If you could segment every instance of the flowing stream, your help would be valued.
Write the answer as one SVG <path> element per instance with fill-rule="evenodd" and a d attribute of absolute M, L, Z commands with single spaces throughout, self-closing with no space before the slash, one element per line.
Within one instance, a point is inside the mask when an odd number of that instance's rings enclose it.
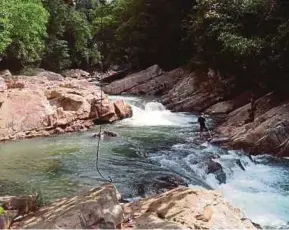
<path fill-rule="evenodd" d="M 102 140 L 100 149 L 99 168 L 106 179 L 111 177 L 114 183 L 126 199 L 134 199 L 141 196 L 149 196 L 162 189 L 169 179 L 174 177 L 173 182 L 178 181 L 193 187 L 200 187 L 219 190 L 226 199 L 235 206 L 241 208 L 249 218 L 267 228 L 289 228 L 289 223 L 289 159 L 277 159 L 266 155 L 250 158 L 240 151 L 226 151 L 217 147 L 201 141 L 198 136 L 197 116 L 189 113 L 172 113 L 165 109 L 163 105 L 151 99 L 132 97 L 121 97 L 133 107 L 133 117 L 104 127 L 105 130 L 112 131 L 120 136 Z M 95 129 L 84 133 L 77 133 L 53 137 L 1 143 L 0 148 L 0 195 L 21 195 L 35 191 L 40 192 L 46 201 L 51 201 L 60 197 L 77 194 L 88 188 L 99 185 L 107 181 L 96 172 L 95 165 L 97 140 L 91 135 L 99 130 L 96 126 Z M 206 174 L 206 164 L 209 160 L 220 163 L 225 174 L 225 183 L 220 184 L 215 174 Z M 209 126 L 214 126 L 214 119 L 209 119 Z"/>

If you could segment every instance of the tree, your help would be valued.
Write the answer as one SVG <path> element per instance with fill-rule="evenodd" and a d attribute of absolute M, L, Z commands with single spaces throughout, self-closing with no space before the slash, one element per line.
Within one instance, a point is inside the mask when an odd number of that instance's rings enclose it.
<path fill-rule="evenodd" d="M 39 61 L 44 47 L 44 41 L 43 39 L 46 35 L 46 24 L 49 16 L 47 11 L 43 7 L 40 1 L 36 0 L 0 0 L 0 6 L 1 4 L 0 13 L 1 17 L 0 22 L 1 27 L 0 44 L 0 54 L 3 55 L 7 63 L 11 60 L 16 60 L 22 65 Z"/>
<path fill-rule="evenodd" d="M 86 14 L 82 12 L 81 8 L 77 10 L 76 8 L 66 4 L 64 2 L 57 0 L 42 0 L 45 7 L 50 13 L 51 17 L 50 17 L 47 29 L 49 35 L 46 41 L 45 53 L 42 62 L 43 67 L 51 70 L 58 71 L 68 68 L 76 68 L 74 67 L 86 68 L 90 65 L 96 64 L 99 60 L 100 55 L 92 40 L 90 25 Z"/>
<path fill-rule="evenodd" d="M 118 63 L 126 57 L 137 68 L 144 68 L 152 64 L 158 63 L 164 67 L 172 68 L 184 62 L 187 49 L 183 50 L 180 49 L 181 41 L 186 32 L 183 28 L 182 22 L 191 8 L 191 0 L 182 0 L 178 1 L 172 0 L 115 0 L 110 4 L 106 5 L 103 11 L 104 15 L 103 23 L 104 27 L 103 34 L 106 44 L 105 55 L 107 60 Z M 93 33 L 96 40 L 100 40 L 100 16 L 101 12 L 97 9 L 94 15 L 95 19 L 93 22 Z"/>
<path fill-rule="evenodd" d="M 241 0 L 204 0 L 198 2 L 193 9 L 187 22 L 188 36 L 194 51 L 193 60 L 198 60 L 198 64 L 200 63 L 207 67 L 211 67 L 219 69 L 241 77 L 240 81 L 251 84 L 255 81 L 261 81 L 260 75 L 261 66 L 264 61 L 270 46 L 269 40 L 275 32 L 272 26 L 272 16 L 275 9 L 275 0 L 257 0 L 253 1 Z"/>

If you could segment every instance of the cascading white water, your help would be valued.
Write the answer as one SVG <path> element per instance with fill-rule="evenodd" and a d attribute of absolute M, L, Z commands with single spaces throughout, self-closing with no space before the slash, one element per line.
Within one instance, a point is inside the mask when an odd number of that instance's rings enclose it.
<path fill-rule="evenodd" d="M 163 105 L 157 102 L 144 100 L 141 101 L 137 98 L 129 98 L 121 97 L 132 106 L 133 112 L 133 117 L 120 123 L 130 126 L 155 126 L 160 130 L 162 126 L 185 127 L 190 127 L 186 133 L 186 143 L 176 144 L 168 151 L 149 154 L 149 159 L 161 165 L 161 167 L 176 173 L 184 178 L 189 178 L 192 187 L 204 187 L 208 186 L 221 192 L 230 203 L 244 211 L 247 217 L 267 228 L 288 228 L 289 214 L 289 180 L 288 176 L 289 170 L 289 166 L 283 167 L 276 165 L 270 165 L 260 159 L 264 156 L 254 158 L 258 163 L 256 164 L 243 154 L 235 151 L 224 151 L 207 143 L 197 146 L 193 144 L 197 135 L 190 130 L 197 129 L 196 125 L 197 117 L 190 114 L 178 113 L 173 113 L 165 109 Z M 226 175 L 226 183 L 220 185 L 214 174 L 206 174 L 204 167 L 204 162 L 210 158 L 209 154 L 218 155 L 213 161 L 220 163 Z M 235 163 L 238 159 L 245 168 L 245 172 Z"/>
<path fill-rule="evenodd" d="M 122 124 L 133 126 L 189 126 L 189 122 L 196 122 L 197 120 L 196 116 L 191 115 L 189 116 L 183 113 L 173 113 L 165 108 L 165 106 L 159 102 L 153 101 L 140 100 L 139 98 L 123 97 L 118 96 L 116 97 L 110 97 L 113 99 L 123 99 L 132 107 L 133 113 L 133 117 L 120 122 Z"/>
<path fill-rule="evenodd" d="M 204 181 L 214 189 L 218 190 L 225 198 L 228 201 L 236 207 L 240 208 L 250 219 L 266 228 L 288 228 L 289 214 L 289 192 L 286 186 L 289 182 L 288 176 L 289 168 L 282 166 L 281 167 L 264 164 L 262 160 L 265 156 L 255 157 L 256 163 L 252 162 L 249 158 L 241 153 L 235 151 L 221 152 L 219 148 L 206 144 L 200 149 L 195 149 L 189 144 L 176 144 L 166 153 L 158 156 L 151 154 L 150 159 L 154 161 L 160 162 L 161 166 L 171 170 L 187 178 L 191 175 L 196 175 Z M 226 183 L 220 185 L 213 174 L 206 174 L 203 162 L 208 161 L 208 153 L 216 154 L 217 156 L 214 161 L 220 163 L 227 177 Z M 245 172 L 236 164 L 236 160 L 240 160 L 241 164 L 245 167 Z M 199 187 L 199 185 L 190 184 L 191 187 Z"/>
<path fill-rule="evenodd" d="M 165 106 L 160 103 L 156 102 L 148 102 L 145 106 L 145 111 L 150 112 L 155 112 L 166 111 L 166 110 Z"/>
<path fill-rule="evenodd" d="M 273 167 L 262 163 L 262 158 L 266 158 L 266 156 L 260 156 L 255 158 L 259 163 L 255 164 L 249 161 L 246 166 L 246 170 L 244 173 L 240 168 L 236 167 L 231 168 L 233 175 L 228 179 L 227 183 L 216 187 L 216 189 L 220 190 L 230 203 L 242 209 L 248 217 L 249 216 L 254 221 L 270 228 L 274 227 L 279 228 L 281 227 L 288 228 L 289 212 L 289 194 L 288 187 L 286 190 L 286 184 L 289 185 L 288 172 L 288 167 L 278 166 Z M 235 154 L 231 150 L 230 155 Z M 220 160 L 221 164 L 223 160 L 221 156 Z M 271 159 L 268 155 L 267 158 Z M 225 167 L 225 162 L 223 162 L 223 163 Z"/>

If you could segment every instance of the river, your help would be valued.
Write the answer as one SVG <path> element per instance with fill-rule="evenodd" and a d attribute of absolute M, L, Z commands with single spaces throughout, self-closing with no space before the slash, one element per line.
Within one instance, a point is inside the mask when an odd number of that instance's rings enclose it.
<path fill-rule="evenodd" d="M 265 155 L 253 157 L 253 161 L 240 151 L 227 151 L 199 140 L 197 133 L 197 115 L 186 113 L 172 113 L 165 109 L 163 105 L 150 99 L 131 97 L 122 97 L 133 107 L 134 117 L 113 124 L 104 126 L 104 129 L 118 133 L 119 137 L 103 139 L 101 143 L 99 157 L 99 167 L 104 179 L 96 172 L 96 153 L 97 139 L 92 138 L 92 134 L 98 131 L 97 127 L 87 132 L 70 134 L 54 137 L 25 140 L 1 143 L 0 150 L 0 195 L 20 195 L 37 191 L 41 193 L 45 201 L 51 201 L 60 197 L 78 194 L 84 190 L 101 184 L 111 177 L 114 183 L 126 199 L 135 199 L 139 197 L 152 195 L 160 183 L 160 176 L 181 178 L 191 187 L 200 187 L 219 190 L 229 202 L 243 211 L 250 219 L 266 228 L 289 228 L 289 159 L 278 159 Z M 205 173 L 204 164 L 209 158 L 221 164 L 226 175 L 226 183 L 221 185 L 214 175 Z M 209 119 L 209 126 L 214 127 L 214 119 Z M 237 161 L 245 167 L 244 172 L 237 163 Z"/>

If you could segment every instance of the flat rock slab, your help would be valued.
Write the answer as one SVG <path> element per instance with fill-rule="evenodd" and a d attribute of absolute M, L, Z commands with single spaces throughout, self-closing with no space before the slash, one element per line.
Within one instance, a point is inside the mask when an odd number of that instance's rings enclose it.
<path fill-rule="evenodd" d="M 39 211 L 28 216 L 22 221 L 16 224 L 17 228 L 26 229 L 87 229 L 91 228 L 96 229 L 114 229 L 121 224 L 123 217 L 123 211 L 118 201 L 119 199 L 117 190 L 112 184 L 106 184 L 98 188 L 93 189 L 82 195 L 71 198 L 67 198 L 61 199 L 48 206 L 41 209 Z"/>
<path fill-rule="evenodd" d="M 127 219 L 127 223 L 124 223 L 124 228 L 130 227 L 136 229 L 215 229 L 257 229 L 250 220 L 248 220 L 240 210 L 233 207 L 226 202 L 223 197 L 214 191 L 201 189 L 193 189 L 182 187 L 178 188 L 154 197 L 144 199 L 124 205 L 124 209 Z"/>

